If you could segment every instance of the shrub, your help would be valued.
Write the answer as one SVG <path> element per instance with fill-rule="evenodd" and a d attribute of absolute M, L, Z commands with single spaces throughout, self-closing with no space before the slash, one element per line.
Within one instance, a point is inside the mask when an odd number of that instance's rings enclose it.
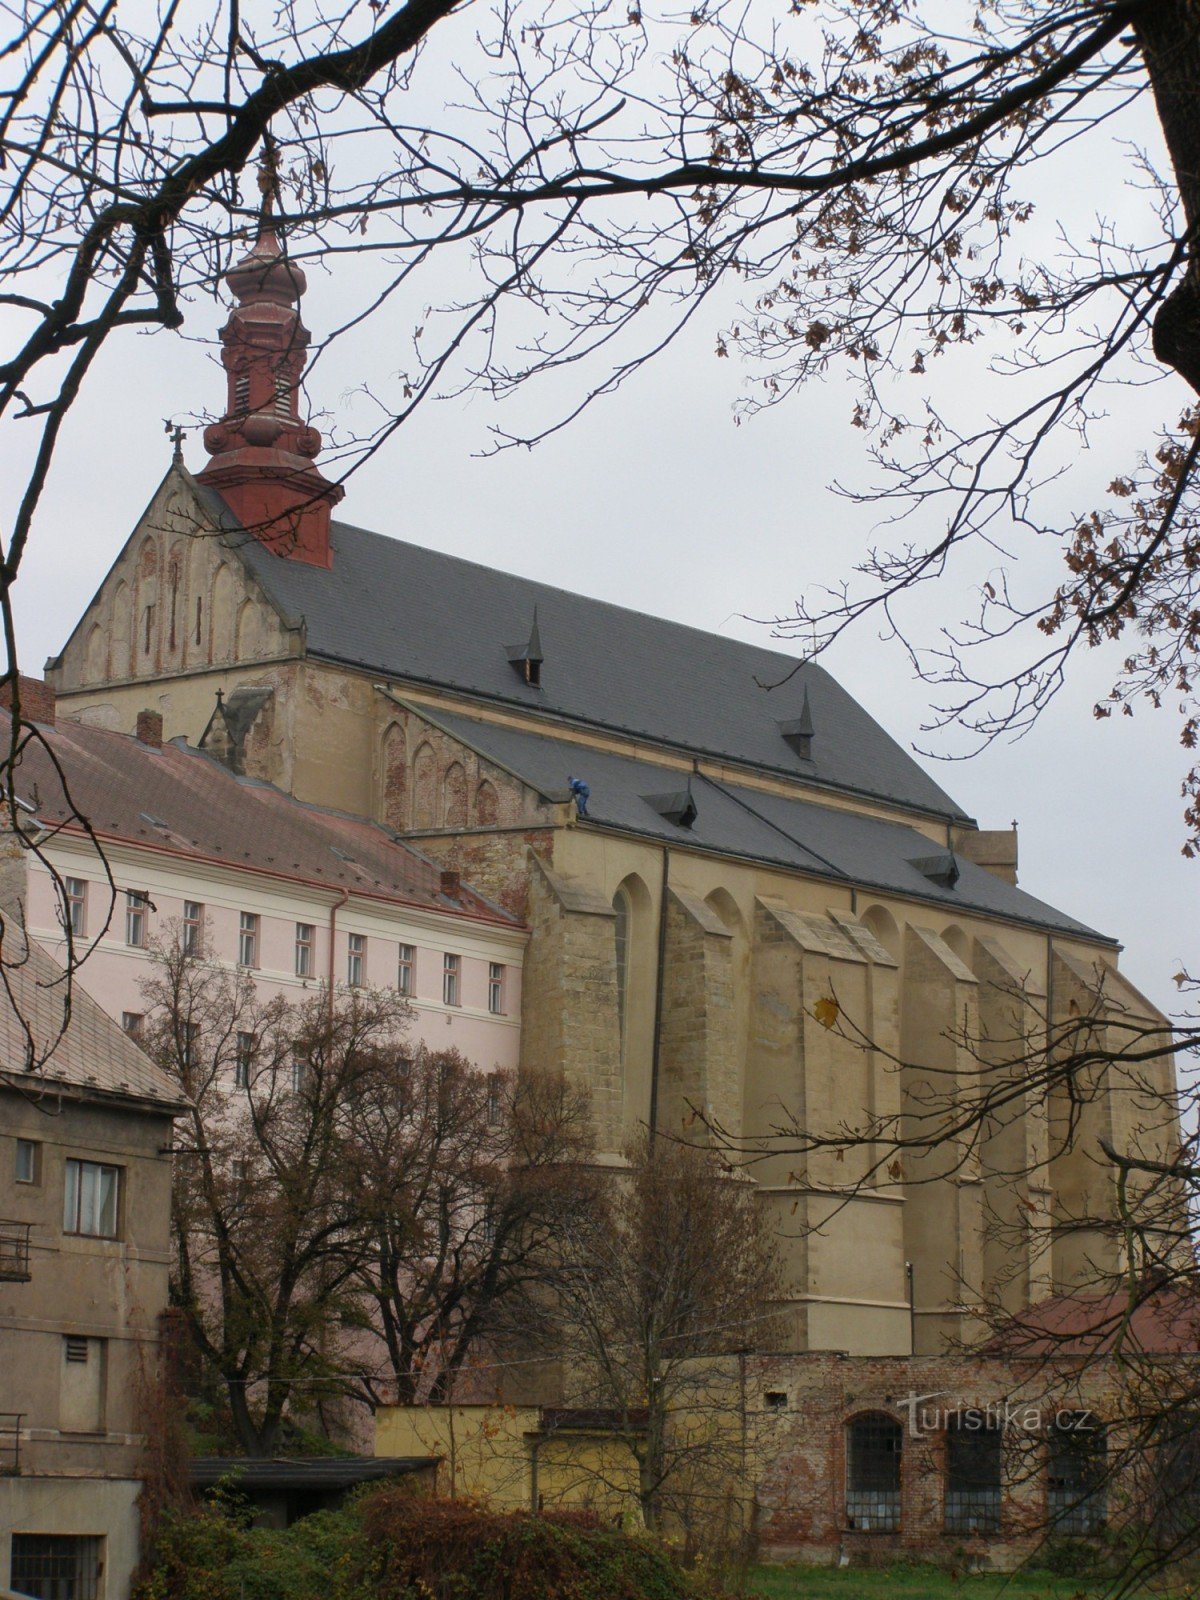
<path fill-rule="evenodd" d="M 340 1511 L 311 1514 L 284 1531 L 246 1528 L 233 1507 L 205 1506 L 189 1513 L 167 1512 L 160 1526 L 149 1575 L 135 1590 L 131 1600 L 719 1600 L 714 1591 L 696 1575 L 684 1573 L 656 1543 L 644 1537 L 631 1537 L 585 1513 L 494 1513 L 468 1502 L 429 1500 L 401 1486 L 367 1492 Z"/>

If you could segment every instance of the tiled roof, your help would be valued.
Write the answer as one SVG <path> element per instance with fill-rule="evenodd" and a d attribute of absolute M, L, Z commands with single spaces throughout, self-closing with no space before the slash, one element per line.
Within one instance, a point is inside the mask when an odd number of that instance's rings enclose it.
<path fill-rule="evenodd" d="M 342 523 L 333 523 L 331 570 L 276 556 L 248 535 L 235 541 L 243 560 L 285 618 L 304 623 L 307 653 L 414 683 L 437 685 L 598 727 L 635 734 L 693 753 L 719 756 L 963 821 L 962 809 L 828 673 L 795 657 L 657 618 Z M 542 664 L 539 685 L 526 684 L 511 653 L 530 639 L 536 612 Z M 813 726 L 812 759 L 799 755 L 779 726 L 802 718 L 806 692 Z M 215 523 L 235 533 L 238 525 L 217 495 L 193 485 Z"/>
<path fill-rule="evenodd" d="M 594 820 L 668 842 L 744 857 L 960 909 L 978 911 L 1090 939 L 1103 936 L 966 859 L 957 857 L 955 880 L 927 871 L 933 846 L 927 836 L 905 825 L 702 776 L 690 779 L 695 815 L 690 827 L 672 822 L 657 803 L 664 794 L 687 786 L 687 773 L 516 728 L 420 707 L 437 725 L 518 775 L 546 797 L 566 798 L 568 775 L 582 777 L 591 789 L 587 813 Z"/>
<path fill-rule="evenodd" d="M 1008 1354 L 1031 1355 L 1089 1356 L 1121 1350 L 1145 1355 L 1200 1354 L 1200 1299 L 1177 1284 L 1142 1285 L 1130 1292 L 1064 1294 L 1045 1300 L 1017 1315 L 989 1348 Z"/>
<path fill-rule="evenodd" d="M 40 730 L 67 777 L 69 797 L 51 760 L 35 740 L 26 746 L 16 773 L 16 790 L 44 823 L 72 827 L 72 807 L 86 817 L 100 837 L 168 851 L 187 860 L 213 861 L 369 897 L 511 926 L 516 920 L 464 884 L 459 895 L 451 899 L 440 893 L 440 866 L 394 838 L 380 825 L 301 803 L 268 784 L 235 776 L 218 761 L 178 740 L 154 749 L 127 735 L 66 721 Z M 0 732 L 6 736 L 8 714 L 0 712 Z"/>
<path fill-rule="evenodd" d="M 69 1017 L 67 1013 L 68 987 L 64 971 L 35 941 L 30 941 L 27 961 L 6 965 L 5 984 L 0 986 L 0 1063 L 7 1082 L 36 1081 L 62 1084 L 96 1094 L 145 1100 L 182 1110 L 185 1103 L 178 1085 L 160 1071 L 77 982 L 70 985 Z"/>

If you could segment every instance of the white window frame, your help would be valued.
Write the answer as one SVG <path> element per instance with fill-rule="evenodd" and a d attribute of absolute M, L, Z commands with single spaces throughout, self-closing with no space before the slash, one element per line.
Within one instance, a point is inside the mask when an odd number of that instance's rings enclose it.
<path fill-rule="evenodd" d="M 145 891 L 126 890 L 125 931 L 125 943 L 128 947 L 142 949 L 146 947 L 148 930 L 149 898 Z"/>
<path fill-rule="evenodd" d="M 185 900 L 183 906 L 182 931 L 182 948 L 185 953 L 198 954 L 201 950 L 204 915 L 204 903 Z"/>
<path fill-rule="evenodd" d="M 294 960 L 295 977 L 308 978 L 314 976 L 315 938 L 315 925 L 297 921 L 295 925 Z"/>
<path fill-rule="evenodd" d="M 461 1006 L 462 956 L 448 951 L 443 954 L 443 982 L 442 997 L 444 1005 L 457 1007 Z"/>
<path fill-rule="evenodd" d="M 76 877 L 66 876 L 63 880 L 63 891 L 65 903 L 65 927 L 73 938 L 81 938 L 86 936 L 87 881 Z"/>
<path fill-rule="evenodd" d="M 488 978 L 488 1012 L 493 1015 L 505 1015 L 506 968 L 504 964 L 492 961 L 489 965 Z"/>
<path fill-rule="evenodd" d="M 359 988 L 364 986 L 366 970 L 367 938 L 364 934 L 348 933 L 347 966 L 347 981 L 350 987 Z"/>
<path fill-rule="evenodd" d="M 397 979 L 397 992 L 404 997 L 411 997 L 414 992 L 414 983 L 416 952 L 416 947 L 410 944 L 401 943 L 398 948 Z"/>
<path fill-rule="evenodd" d="M 111 1239 L 119 1238 L 122 1169 L 117 1166 L 69 1157 L 65 1162 L 63 1228 L 64 1233 L 72 1236 Z"/>
<path fill-rule="evenodd" d="M 242 910 L 239 915 L 238 965 L 249 970 L 257 970 L 259 966 L 259 953 L 260 917 L 258 913 Z"/>

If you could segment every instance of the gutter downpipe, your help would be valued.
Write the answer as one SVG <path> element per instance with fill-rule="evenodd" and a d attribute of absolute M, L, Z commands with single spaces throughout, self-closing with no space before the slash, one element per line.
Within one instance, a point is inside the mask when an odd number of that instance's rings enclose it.
<path fill-rule="evenodd" d="M 340 899 L 330 906 L 328 938 L 329 942 L 327 972 L 327 1000 L 329 1024 L 332 1028 L 334 1000 L 335 940 L 337 911 L 347 904 L 350 897 L 350 891 L 344 888 L 338 891 Z"/>
<path fill-rule="evenodd" d="M 651 1157 L 653 1155 L 657 1130 L 661 1035 L 665 965 L 667 898 L 669 883 L 670 848 L 664 845 L 660 894 L 654 1024 L 652 1051 L 649 1116 L 648 1122 Z"/>

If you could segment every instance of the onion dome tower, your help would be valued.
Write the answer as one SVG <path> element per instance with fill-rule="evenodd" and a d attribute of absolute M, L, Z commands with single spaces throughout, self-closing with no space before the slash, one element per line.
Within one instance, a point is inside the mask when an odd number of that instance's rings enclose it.
<path fill-rule="evenodd" d="M 198 476 L 200 482 L 217 491 L 245 528 L 280 556 L 324 567 L 331 566 L 330 525 L 332 507 L 344 496 L 342 487 L 327 480 L 314 462 L 322 443 L 321 433 L 299 418 L 299 383 L 311 337 L 300 318 L 299 302 L 307 287 L 304 272 L 284 254 L 267 199 L 254 246 L 225 276 L 236 302 L 220 335 L 228 384 L 227 408 L 222 419 L 206 428 L 203 438 L 211 459 Z"/>

